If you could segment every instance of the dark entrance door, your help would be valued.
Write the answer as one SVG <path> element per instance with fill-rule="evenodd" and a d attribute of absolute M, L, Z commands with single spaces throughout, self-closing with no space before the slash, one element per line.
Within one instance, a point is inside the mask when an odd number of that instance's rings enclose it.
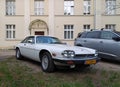
<path fill-rule="evenodd" d="M 44 31 L 35 31 L 35 35 L 44 35 Z"/>

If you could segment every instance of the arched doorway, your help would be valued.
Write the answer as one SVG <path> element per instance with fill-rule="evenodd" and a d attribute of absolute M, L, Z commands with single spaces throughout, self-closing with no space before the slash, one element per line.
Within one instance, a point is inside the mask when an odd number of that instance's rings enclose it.
<path fill-rule="evenodd" d="M 47 22 L 45 22 L 41 20 L 37 20 L 39 19 L 32 21 L 29 26 L 30 34 L 31 35 L 48 35 L 49 34 L 48 27 L 46 23 Z"/>

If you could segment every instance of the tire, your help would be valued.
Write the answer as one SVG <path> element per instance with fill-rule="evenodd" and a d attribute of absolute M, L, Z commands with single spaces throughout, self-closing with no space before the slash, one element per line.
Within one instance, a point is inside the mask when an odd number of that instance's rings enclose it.
<path fill-rule="evenodd" d="M 16 49 L 16 59 L 20 60 L 21 58 L 22 60 L 22 56 L 21 53 L 19 49 Z"/>
<path fill-rule="evenodd" d="M 44 72 L 49 72 L 49 73 L 54 71 L 55 67 L 51 56 L 49 52 L 45 52 L 42 54 L 41 61 L 41 67 Z"/>

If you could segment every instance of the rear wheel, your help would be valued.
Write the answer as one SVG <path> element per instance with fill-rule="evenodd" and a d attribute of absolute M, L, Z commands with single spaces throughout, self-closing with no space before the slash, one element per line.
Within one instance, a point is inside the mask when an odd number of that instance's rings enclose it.
<path fill-rule="evenodd" d="M 49 52 L 45 52 L 42 54 L 41 61 L 41 66 L 43 71 L 46 72 L 53 72 L 55 68 L 52 58 Z"/>
<path fill-rule="evenodd" d="M 16 49 L 16 59 L 22 59 L 22 57 L 21 53 L 19 49 Z"/>

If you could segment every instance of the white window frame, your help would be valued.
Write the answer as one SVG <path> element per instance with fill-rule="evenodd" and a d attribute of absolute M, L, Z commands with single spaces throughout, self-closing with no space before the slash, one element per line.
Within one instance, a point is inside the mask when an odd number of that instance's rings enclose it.
<path fill-rule="evenodd" d="M 6 0 L 6 15 L 15 15 L 15 0 Z"/>
<path fill-rule="evenodd" d="M 64 0 L 64 15 L 74 15 L 74 0 Z"/>
<path fill-rule="evenodd" d="M 115 10 L 116 6 L 116 0 L 106 0 L 105 4 L 106 2 L 106 15 L 112 15 L 116 14 L 116 8 Z"/>
<path fill-rule="evenodd" d="M 87 24 L 83 25 L 83 30 L 86 31 L 90 31 L 90 24 Z"/>
<path fill-rule="evenodd" d="M 73 39 L 74 37 L 74 25 L 64 25 L 64 39 Z"/>
<path fill-rule="evenodd" d="M 44 0 L 34 0 L 34 14 L 37 15 L 44 15 Z"/>
<path fill-rule="evenodd" d="M 84 6 L 84 15 L 86 15 L 90 14 L 91 6 L 91 0 L 84 0 L 83 4 Z"/>
<path fill-rule="evenodd" d="M 116 24 L 106 24 L 105 27 L 105 29 L 116 30 Z"/>
<path fill-rule="evenodd" d="M 7 24 L 6 27 L 6 38 L 9 39 L 15 39 L 15 32 L 16 34 L 15 30 L 16 26 L 13 24 Z"/>

